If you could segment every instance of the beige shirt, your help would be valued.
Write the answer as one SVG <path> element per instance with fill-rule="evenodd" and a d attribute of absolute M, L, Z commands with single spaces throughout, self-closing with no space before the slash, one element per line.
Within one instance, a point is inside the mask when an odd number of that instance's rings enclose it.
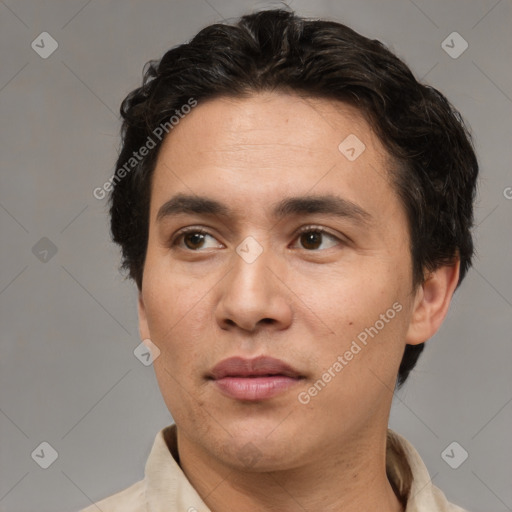
<path fill-rule="evenodd" d="M 177 457 L 176 426 L 173 424 L 161 430 L 156 437 L 145 467 L 145 478 L 122 491 L 98 502 L 80 512 L 155 512 L 211 512 L 192 486 L 176 461 Z M 394 431 L 388 429 L 386 457 L 386 468 L 388 477 L 397 494 L 404 497 L 406 504 L 406 512 L 465 512 L 462 508 L 449 503 L 443 493 L 432 484 L 428 471 L 418 453 L 408 441 Z"/>

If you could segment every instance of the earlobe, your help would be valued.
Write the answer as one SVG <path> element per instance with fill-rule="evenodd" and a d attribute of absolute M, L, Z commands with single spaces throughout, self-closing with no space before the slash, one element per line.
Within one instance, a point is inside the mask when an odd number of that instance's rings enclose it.
<path fill-rule="evenodd" d="M 433 336 L 437 331 L 441 325 L 447 314 L 452 297 L 458 283 L 460 266 L 460 260 L 456 259 L 452 265 L 444 265 L 431 272 L 417 290 L 415 301 L 408 330 L 406 337 L 406 343 L 412 345 L 423 343 Z"/>
<path fill-rule="evenodd" d="M 139 331 L 140 339 L 142 340 L 146 339 L 150 339 L 149 329 L 147 319 L 145 306 L 143 297 L 141 292 L 139 292 L 138 299 L 138 313 Z"/>

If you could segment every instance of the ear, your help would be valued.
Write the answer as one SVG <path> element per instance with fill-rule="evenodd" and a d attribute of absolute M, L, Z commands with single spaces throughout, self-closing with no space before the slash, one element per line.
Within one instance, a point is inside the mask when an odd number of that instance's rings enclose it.
<path fill-rule="evenodd" d="M 460 263 L 459 257 L 452 264 L 442 266 L 430 273 L 419 287 L 416 293 L 415 301 L 406 337 L 406 343 L 412 345 L 420 344 L 426 341 L 436 333 L 446 316 L 451 300 L 459 279 Z"/>
<path fill-rule="evenodd" d="M 142 291 L 139 291 L 138 300 L 138 311 L 139 333 L 141 340 L 150 339 L 150 334 L 148 325 L 144 300 L 142 295 Z"/>

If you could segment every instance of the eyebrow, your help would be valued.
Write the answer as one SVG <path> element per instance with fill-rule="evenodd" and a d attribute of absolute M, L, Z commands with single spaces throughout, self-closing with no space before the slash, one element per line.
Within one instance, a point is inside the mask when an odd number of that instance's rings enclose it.
<path fill-rule="evenodd" d="M 313 214 L 326 214 L 347 218 L 366 225 L 372 218 L 368 212 L 352 201 L 330 194 L 325 195 L 311 195 L 286 198 L 274 205 L 272 212 L 273 218 L 280 219 L 290 216 Z M 228 206 L 216 200 L 202 196 L 177 194 L 163 204 L 159 209 L 156 218 L 157 222 L 174 215 L 185 214 L 195 214 L 230 218 L 234 216 Z"/>

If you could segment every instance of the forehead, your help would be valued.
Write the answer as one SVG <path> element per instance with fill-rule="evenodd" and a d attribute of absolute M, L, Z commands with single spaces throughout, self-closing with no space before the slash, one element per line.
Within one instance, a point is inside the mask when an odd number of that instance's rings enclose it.
<path fill-rule="evenodd" d="M 229 158 L 253 151 L 252 159 L 258 152 L 257 161 L 265 165 L 264 155 L 288 150 L 293 163 L 301 162 L 304 156 L 317 153 L 339 156 L 338 144 L 349 135 L 357 135 L 366 146 L 378 151 L 384 158 L 388 154 L 359 110 L 353 106 L 342 102 L 328 99 L 307 97 L 279 92 L 260 92 L 242 98 L 220 97 L 202 102 L 176 126 L 164 142 L 162 150 L 171 149 L 179 155 L 181 146 L 185 150 L 190 148 L 191 138 L 195 139 L 195 151 L 187 156 L 189 160 L 209 152 L 213 152 L 220 156 L 221 152 L 232 153 Z M 281 166 L 288 162 L 279 162 Z"/>
<path fill-rule="evenodd" d="M 388 180 L 389 156 L 369 124 L 355 107 L 337 101 L 272 92 L 255 94 L 244 98 L 218 98 L 199 103 L 172 131 L 165 139 L 159 153 L 152 182 L 152 218 L 156 215 L 156 210 L 175 193 L 209 195 L 244 210 L 248 208 L 248 201 L 255 202 L 275 203 L 284 196 L 302 196 L 309 191 L 316 194 L 337 191 L 346 199 L 355 203 L 367 202 L 375 212 L 389 204 L 389 195 L 394 193 Z"/>

